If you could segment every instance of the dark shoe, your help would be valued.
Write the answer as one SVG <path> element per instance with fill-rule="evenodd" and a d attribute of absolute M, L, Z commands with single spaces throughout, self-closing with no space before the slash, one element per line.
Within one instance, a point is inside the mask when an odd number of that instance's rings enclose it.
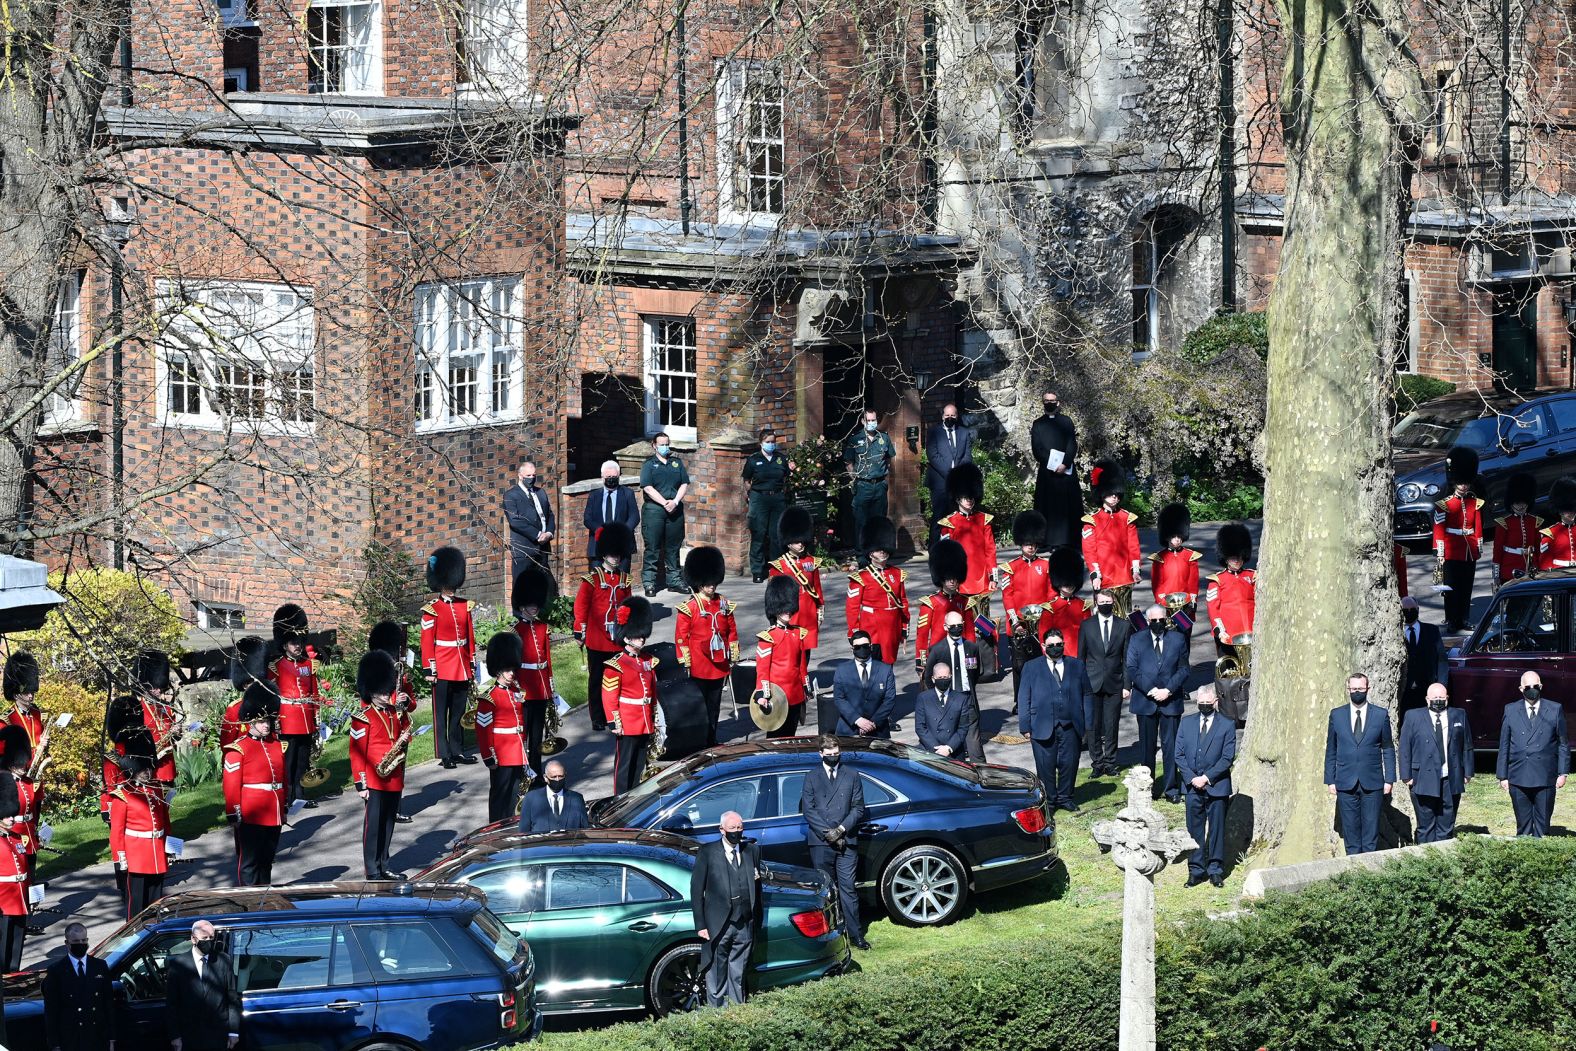
<path fill-rule="evenodd" d="M 852 942 L 854 948 L 862 950 L 870 950 L 871 948 L 870 943 L 862 937 Z"/>
<path fill-rule="evenodd" d="M 473 755 L 463 754 L 455 757 L 455 761 L 461 764 L 468 765 L 474 765 L 479 761 L 477 757 Z"/>
<path fill-rule="evenodd" d="M 1214 874 L 1209 877 L 1209 881 L 1212 886 L 1216 888 L 1222 887 L 1224 882 L 1223 875 L 1219 874 Z"/>
<path fill-rule="evenodd" d="M 1167 802 L 1172 804 L 1177 805 L 1182 803 L 1182 797 L 1179 795 L 1167 795 L 1165 798 Z"/>
<path fill-rule="evenodd" d="M 1058 804 L 1058 809 L 1060 809 L 1073 813 L 1077 813 L 1081 812 L 1081 808 L 1076 803 L 1070 802 L 1065 802 Z"/>
<path fill-rule="evenodd" d="M 1188 889 L 1200 885 L 1206 881 L 1207 877 L 1202 874 L 1195 874 L 1189 876 L 1185 884 Z"/>
<path fill-rule="evenodd" d="M 456 764 L 453 760 L 447 759 L 443 759 L 440 764 L 443 769 L 452 770 L 456 768 Z"/>
<path fill-rule="evenodd" d="M 645 587 L 644 590 L 645 597 L 650 598 L 657 596 L 657 590 L 653 587 Z"/>
<path fill-rule="evenodd" d="M 759 574 L 752 574 L 752 582 L 757 584 L 762 582 L 765 579 L 763 575 Z"/>
<path fill-rule="evenodd" d="M 412 816 L 401 814 L 397 814 L 394 820 L 397 823 L 411 823 L 413 820 Z"/>
<path fill-rule="evenodd" d="M 317 801 L 312 799 L 308 799 L 303 802 L 303 807 L 306 809 L 316 809 L 319 805 Z"/>

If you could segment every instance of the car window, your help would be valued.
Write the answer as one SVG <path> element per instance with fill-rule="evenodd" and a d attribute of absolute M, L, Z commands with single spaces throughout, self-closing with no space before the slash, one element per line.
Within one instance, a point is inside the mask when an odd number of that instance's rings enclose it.
<path fill-rule="evenodd" d="M 1392 431 L 1392 442 L 1396 447 L 1406 449 L 1439 449 L 1443 452 L 1456 445 L 1462 445 L 1480 451 L 1490 450 L 1495 446 L 1497 435 L 1494 416 L 1469 419 L 1457 414 L 1447 415 L 1432 411 L 1424 410 L 1409 414 L 1396 424 Z"/>
<path fill-rule="evenodd" d="M 481 943 L 463 924 L 467 921 L 462 917 L 457 921 L 449 917 L 433 917 L 432 926 L 462 963 L 466 971 L 473 975 L 496 975 L 500 969 L 491 943 Z M 503 960 L 505 967 L 512 959 L 512 950 Z"/>
<path fill-rule="evenodd" d="M 861 775 L 864 800 L 867 806 L 879 805 L 893 802 L 898 798 L 893 792 L 867 775 Z"/>
<path fill-rule="evenodd" d="M 1500 426 L 1501 440 L 1507 445 L 1525 445 L 1543 440 L 1548 434 L 1547 416 L 1540 407 L 1531 407 L 1514 416 L 1507 415 L 1500 418 Z M 1576 407 L 1576 403 L 1568 399 L 1564 400 Z"/>
<path fill-rule="evenodd" d="M 625 867 L 624 894 L 624 904 L 635 904 L 665 901 L 672 896 L 665 887 L 644 873 L 632 868 Z"/>
<path fill-rule="evenodd" d="M 619 865 L 587 863 L 570 863 L 546 867 L 546 891 L 544 909 L 548 911 L 614 905 L 622 903 L 623 887 L 623 868 Z"/>
<path fill-rule="evenodd" d="M 166 991 L 168 958 L 174 951 L 191 952 L 190 930 L 188 929 L 161 933 L 150 937 L 122 971 L 120 977 L 128 999 L 133 1002 L 163 999 Z"/>
<path fill-rule="evenodd" d="M 723 814 L 729 811 L 736 811 L 745 819 L 776 816 L 774 805 L 766 804 L 766 813 L 760 813 L 763 795 L 759 778 L 747 777 L 714 784 L 701 790 L 680 805 L 675 813 L 687 818 L 692 827 L 718 825 Z"/>
<path fill-rule="evenodd" d="M 1553 417 L 1555 429 L 1562 432 L 1576 430 L 1576 398 L 1562 398 L 1549 403 L 1548 407 Z"/>
<path fill-rule="evenodd" d="M 491 955 L 505 967 L 509 966 L 520 951 L 520 939 L 486 910 L 481 910 L 472 918 L 468 928 L 471 936 L 484 946 Z"/>
<path fill-rule="evenodd" d="M 1496 601 L 1473 644 L 1473 652 L 1544 652 L 1559 650 L 1558 596 L 1551 594 L 1523 594 L 1503 595 Z"/>
<path fill-rule="evenodd" d="M 358 923 L 354 925 L 355 936 L 364 953 L 376 981 L 394 981 L 437 978 L 465 974 L 469 971 L 445 943 L 426 923 L 408 923 Z"/>
<path fill-rule="evenodd" d="M 779 816 L 799 816 L 802 811 L 801 806 L 805 774 L 802 770 L 779 775 Z"/>
<path fill-rule="evenodd" d="M 470 883 L 485 894 L 489 908 L 494 912 L 503 914 L 529 912 L 541 908 L 542 886 L 542 871 L 540 866 L 514 863 L 493 868 L 467 878 Z"/>
<path fill-rule="evenodd" d="M 368 981 L 368 975 L 348 941 L 344 926 L 324 925 L 275 925 L 234 931 L 232 953 L 238 988 L 243 992 L 309 989 L 358 984 Z"/>

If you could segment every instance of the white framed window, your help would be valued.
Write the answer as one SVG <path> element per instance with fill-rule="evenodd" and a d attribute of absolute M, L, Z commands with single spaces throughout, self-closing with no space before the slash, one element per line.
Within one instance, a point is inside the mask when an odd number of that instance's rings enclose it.
<path fill-rule="evenodd" d="M 698 437 L 698 386 L 695 320 L 687 317 L 642 317 L 645 347 L 645 410 L 647 433 L 663 431 L 676 440 L 696 441 Z"/>
<path fill-rule="evenodd" d="M 225 94 L 240 92 L 246 92 L 250 90 L 250 76 L 248 67 L 226 67 L 223 74 L 223 90 Z"/>
<path fill-rule="evenodd" d="M 521 94 L 528 89 L 527 50 L 527 0 L 464 0 L 460 17 L 458 81 L 474 92 L 507 97 Z"/>
<path fill-rule="evenodd" d="M 58 376 L 63 370 L 73 370 L 81 354 L 82 328 L 81 294 L 86 272 L 78 270 L 63 276 L 59 282 L 50 340 L 50 377 Z M 76 423 L 81 417 L 81 407 L 76 395 L 81 379 L 81 375 L 74 372 L 49 395 L 45 404 L 42 424 L 45 428 L 58 429 Z"/>
<path fill-rule="evenodd" d="M 724 221 L 773 223 L 785 210 L 786 180 L 785 173 L 784 92 L 780 70 L 775 64 L 753 61 L 725 61 L 718 64 L 716 95 L 719 215 Z"/>
<path fill-rule="evenodd" d="M 242 607 L 225 604 L 198 601 L 194 604 L 197 624 L 200 629 L 210 631 L 231 631 L 245 629 L 245 611 Z"/>
<path fill-rule="evenodd" d="M 1133 361 L 1141 361 L 1166 345 L 1170 290 L 1175 279 L 1176 261 L 1189 228 L 1185 219 L 1177 210 L 1166 208 L 1150 214 L 1140 222 L 1133 247 L 1132 301 L 1133 305 Z"/>
<path fill-rule="evenodd" d="M 235 422 L 266 429 L 309 430 L 315 422 L 314 312 L 308 293 L 284 284 L 218 281 L 197 283 L 159 282 L 157 291 L 165 325 L 159 340 L 159 409 L 166 424 L 219 428 Z"/>
<path fill-rule="evenodd" d="M 418 286 L 415 299 L 415 340 L 414 411 L 418 429 L 487 425 L 521 418 L 523 397 L 522 328 L 519 279 L 514 276 Z"/>
<path fill-rule="evenodd" d="M 315 93 L 378 94 L 382 89 L 381 4 L 374 0 L 314 0 L 307 11 L 306 28 L 308 51 L 309 91 Z"/>
<path fill-rule="evenodd" d="M 220 16 L 222 26 L 226 28 L 245 27 L 255 25 L 248 0 L 215 0 L 216 6 Z"/>

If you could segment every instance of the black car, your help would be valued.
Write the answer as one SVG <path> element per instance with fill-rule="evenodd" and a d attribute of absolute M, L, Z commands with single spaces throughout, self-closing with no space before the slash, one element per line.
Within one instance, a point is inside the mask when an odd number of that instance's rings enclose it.
<path fill-rule="evenodd" d="M 182 893 L 163 898 L 124 926 L 93 951 L 108 964 L 115 995 L 114 1033 L 117 1051 L 170 1051 L 165 1015 L 167 960 L 172 953 L 190 951 L 191 926 L 200 918 L 214 923 L 219 948 L 231 957 L 242 999 L 241 1051 L 362 1051 L 371 1047 L 429 1051 L 481 1051 L 535 1038 L 542 1024 L 535 998 L 535 964 L 526 945 L 486 908 L 484 894 L 472 887 L 449 884 L 338 883 Z M 46 1049 L 41 991 L 43 970 L 6 976 L 4 1013 L 10 1048 Z"/>
<path fill-rule="evenodd" d="M 1487 518 L 1499 517 L 1505 510 L 1503 500 L 1506 478 L 1521 471 L 1534 476 L 1540 497 L 1537 513 L 1550 518 L 1546 498 L 1556 478 L 1576 471 L 1576 390 L 1538 392 L 1529 400 L 1510 395 L 1484 392 L 1457 393 L 1428 401 L 1400 420 L 1391 432 L 1396 486 L 1393 534 L 1397 542 L 1431 541 L 1434 503 L 1445 494 L 1444 458 L 1452 447 L 1461 445 L 1477 451 L 1484 485 L 1478 495 L 1487 501 Z"/>

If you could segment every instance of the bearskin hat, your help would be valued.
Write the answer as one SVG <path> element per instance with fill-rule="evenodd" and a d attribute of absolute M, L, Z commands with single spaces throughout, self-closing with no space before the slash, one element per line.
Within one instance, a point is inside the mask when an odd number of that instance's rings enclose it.
<path fill-rule="evenodd" d="M 814 521 L 808 510 L 795 504 L 785 507 L 778 519 L 778 530 L 780 543 L 785 547 L 794 543 L 805 544 L 807 549 L 814 547 Z"/>
<path fill-rule="evenodd" d="M 1048 555 L 1048 571 L 1053 587 L 1057 589 L 1069 587 L 1076 591 L 1082 587 L 1086 576 L 1085 565 L 1079 552 L 1072 547 L 1063 545 L 1055 548 Z"/>
<path fill-rule="evenodd" d="M 302 607 L 294 603 L 286 603 L 276 609 L 273 619 L 273 636 L 275 644 L 281 647 L 289 641 L 304 641 L 307 637 L 309 626 L 307 614 Z"/>
<path fill-rule="evenodd" d="M 949 539 L 940 539 L 929 551 L 928 558 L 931 577 L 934 587 L 941 588 L 945 580 L 952 579 L 960 582 L 968 578 L 968 566 L 966 550 L 957 541 Z"/>
<path fill-rule="evenodd" d="M 466 576 L 466 555 L 459 549 L 452 546 L 443 546 L 436 549 L 429 555 L 426 568 L 426 582 L 429 590 L 435 592 L 455 591 L 462 587 Z"/>
<path fill-rule="evenodd" d="M 122 695 L 111 700 L 106 714 L 105 733 L 108 740 L 112 742 L 123 742 L 127 734 L 144 725 L 140 702 L 134 696 Z"/>
<path fill-rule="evenodd" d="M 623 642 L 626 638 L 650 638 L 653 625 L 653 616 L 650 602 L 642 596 L 631 596 L 620 603 L 615 615 L 615 624 L 614 637 L 615 641 Z"/>
<path fill-rule="evenodd" d="M 7 767 L 26 767 L 32 760 L 32 745 L 27 730 L 20 725 L 10 724 L 0 730 L 0 762 Z"/>
<path fill-rule="evenodd" d="M 399 670 L 393 658 L 382 649 L 371 649 L 363 656 L 358 664 L 356 680 L 356 694 L 363 702 L 369 702 L 374 695 L 392 696 L 399 684 Z M 507 632 L 512 637 L 519 638 L 512 632 Z"/>
<path fill-rule="evenodd" d="M 721 585 L 726 575 L 725 559 L 722 552 L 714 546 L 703 545 L 692 549 L 685 559 L 683 569 L 685 579 L 692 590 L 698 591 L 704 587 Z"/>
<path fill-rule="evenodd" d="M 1191 519 L 1187 504 L 1175 501 L 1162 507 L 1157 516 L 1157 533 L 1159 541 L 1162 546 L 1168 545 L 1172 537 L 1180 536 L 1184 543 L 1190 538 Z"/>
<path fill-rule="evenodd" d="M 168 656 L 161 651 L 151 650 L 141 651 L 133 661 L 131 672 L 131 681 L 134 689 L 144 692 L 156 691 L 161 692 L 171 688 L 171 668 Z"/>
<path fill-rule="evenodd" d="M 1253 542 L 1251 534 L 1245 525 L 1238 523 L 1229 523 L 1221 527 L 1217 535 L 1216 546 L 1217 558 L 1223 566 L 1231 558 L 1239 558 L 1245 563 L 1253 557 Z"/>
<path fill-rule="evenodd" d="M 121 743 L 125 750 L 125 754 L 120 760 L 120 766 L 129 778 L 145 771 L 151 773 L 156 766 L 154 753 L 156 748 L 155 742 L 150 732 L 144 727 L 137 727 L 126 734 Z"/>
<path fill-rule="evenodd" d="M 780 616 L 786 613 L 791 614 L 796 613 L 800 607 L 801 588 L 797 581 L 790 576 L 778 576 L 768 579 L 764 603 L 767 621 L 771 625 L 775 625 Z"/>
<path fill-rule="evenodd" d="M 894 522 L 887 516 L 877 516 L 866 521 L 860 539 L 860 545 L 866 552 L 878 550 L 890 553 L 896 549 L 897 536 Z"/>
<path fill-rule="evenodd" d="M 1564 476 L 1556 480 L 1551 490 L 1550 498 L 1551 504 L 1556 512 L 1576 512 L 1576 478 L 1569 476 Z"/>
<path fill-rule="evenodd" d="M 1447 481 L 1451 487 L 1462 484 L 1475 485 L 1477 481 L 1479 462 L 1478 454 L 1474 450 L 1464 446 L 1455 446 L 1448 452 L 1445 462 Z"/>
<path fill-rule="evenodd" d="M 1507 509 L 1518 503 L 1524 503 L 1530 510 L 1536 502 L 1537 490 L 1536 480 L 1532 475 L 1524 472 L 1513 473 L 1507 480 L 1505 494 L 1505 505 Z"/>
<path fill-rule="evenodd" d="M 523 643 L 521 638 L 515 631 L 499 631 L 490 639 L 485 649 L 485 666 L 488 674 L 495 678 L 504 671 L 517 671 L 523 660 Z"/>
<path fill-rule="evenodd" d="M 1125 471 L 1119 463 L 1110 459 L 1102 459 L 1095 464 L 1090 473 L 1090 486 L 1092 497 L 1096 505 L 1102 503 L 1105 497 L 1113 493 L 1124 494 L 1127 486 Z"/>
<path fill-rule="evenodd" d="M 263 718 L 277 718 L 279 711 L 279 696 L 276 689 L 270 683 L 254 683 L 247 688 L 243 696 L 238 715 L 239 722 L 248 723 Z"/>
<path fill-rule="evenodd" d="M 597 530 L 594 540 L 595 556 L 598 560 L 610 557 L 627 558 L 633 555 L 635 548 L 635 539 L 631 530 L 621 523 L 611 522 L 605 524 Z"/>
<path fill-rule="evenodd" d="M 1045 544 L 1048 527 L 1046 520 L 1040 512 L 1032 509 L 1020 512 L 1015 516 L 1012 526 L 1013 542 L 1019 546 L 1031 545 L 1040 548 Z"/>
<path fill-rule="evenodd" d="M 512 607 L 516 612 L 532 605 L 540 610 L 545 611 L 551 597 L 556 589 L 555 583 L 550 575 L 537 566 L 528 565 L 516 575 L 511 596 Z"/>
<path fill-rule="evenodd" d="M 3 674 L 3 695 L 6 700 L 13 701 L 20 695 L 32 695 L 38 692 L 40 680 L 40 667 L 35 657 L 30 652 L 20 651 L 13 654 L 6 659 Z"/>
<path fill-rule="evenodd" d="M 229 677 L 231 684 L 235 689 L 244 691 L 251 683 L 266 680 L 268 669 L 268 651 L 264 640 L 258 636 L 248 636 L 236 641 L 235 651 L 229 665 Z"/>
<path fill-rule="evenodd" d="M 369 634 L 368 641 L 369 649 L 382 651 L 397 661 L 402 657 L 408 644 L 406 630 L 404 626 L 394 621 L 382 621 L 375 625 Z"/>
<path fill-rule="evenodd" d="M 979 468 L 970 463 L 961 463 L 952 469 L 952 473 L 947 476 L 947 494 L 954 502 L 966 498 L 974 501 L 974 506 L 979 507 L 980 501 L 985 499 L 985 475 L 981 473 Z"/>

